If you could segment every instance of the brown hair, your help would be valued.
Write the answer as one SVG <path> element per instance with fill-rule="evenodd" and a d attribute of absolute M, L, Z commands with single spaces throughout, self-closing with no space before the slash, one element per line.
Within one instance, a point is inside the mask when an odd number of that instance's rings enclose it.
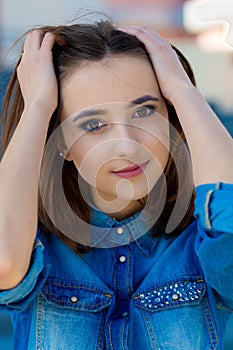
<path fill-rule="evenodd" d="M 42 27 L 44 32 L 50 31 L 57 37 L 57 41 L 54 45 L 53 50 L 54 65 L 59 88 L 61 80 L 68 76 L 75 69 L 85 61 L 93 62 L 102 60 L 105 56 L 116 55 L 133 56 L 150 60 L 149 56 L 145 48 L 143 43 L 133 36 L 121 31 L 114 27 L 110 20 L 106 20 L 91 24 L 76 24 L 65 26 L 50 26 Z M 16 67 L 12 75 L 5 97 L 2 114 L 3 121 L 2 140 L 2 150 L 4 152 L 23 112 L 24 104 L 23 99 L 17 78 Z M 90 217 L 90 212 L 89 207 L 81 195 L 78 184 L 78 172 L 73 162 L 64 161 L 62 173 L 62 182 L 66 198 L 73 211 L 77 215 L 84 221 L 89 223 Z M 171 154 L 164 172 L 166 180 L 167 192 L 165 205 L 157 222 L 154 232 L 155 237 L 165 233 L 167 223 L 175 205 L 177 199 L 179 182 L 177 170 L 177 163 L 176 165 Z M 46 211 L 39 192 L 38 220 L 43 232 L 51 232 L 56 234 L 77 253 L 87 252 L 89 248 L 78 243 L 64 235 L 53 223 Z M 184 197 L 187 196 L 187 186 L 193 183 L 192 175 L 189 168 L 188 161 L 188 155 L 183 153 L 180 149 L 180 141 L 171 133 L 171 144 L 172 154 L 178 154 L 178 158 L 183 168 L 182 191 Z M 182 220 L 171 232 L 165 235 L 178 235 L 191 221 L 193 217 L 194 197 L 193 186 L 191 192 L 192 192 L 188 207 Z M 166 103 L 170 122 L 177 131 L 183 141 L 186 143 L 185 137 L 174 108 L 167 100 Z M 48 185 L 47 191 L 50 202 L 54 205 L 59 202 L 58 194 L 54 191 L 55 182 L 58 181 L 54 175 L 47 181 Z M 47 135 L 47 141 L 59 123 L 60 100 L 58 106 L 51 119 Z M 188 62 L 178 49 L 174 48 L 177 53 L 180 60 L 191 81 L 195 86 L 195 81 L 193 73 Z M 59 151 L 54 156 L 50 162 L 57 162 L 59 158 Z M 57 215 L 62 215 L 58 208 L 56 208 Z"/>

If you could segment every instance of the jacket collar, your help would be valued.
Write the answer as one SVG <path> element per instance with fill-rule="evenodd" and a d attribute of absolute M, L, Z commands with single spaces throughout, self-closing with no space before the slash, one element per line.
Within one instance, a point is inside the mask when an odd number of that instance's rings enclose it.
<path fill-rule="evenodd" d="M 129 244 L 135 244 L 144 254 L 149 255 L 157 244 L 159 238 L 153 238 L 152 235 L 155 226 L 153 220 L 154 216 L 150 213 L 146 211 L 139 212 L 128 218 L 122 221 L 118 221 L 108 216 L 104 213 L 93 208 L 91 210 L 91 246 L 101 248 L 110 248 L 124 245 Z"/>

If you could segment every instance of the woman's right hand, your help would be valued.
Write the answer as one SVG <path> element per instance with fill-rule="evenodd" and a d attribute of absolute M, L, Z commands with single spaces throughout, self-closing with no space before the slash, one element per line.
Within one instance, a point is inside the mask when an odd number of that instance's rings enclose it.
<path fill-rule="evenodd" d="M 47 135 L 49 122 L 52 115 L 58 104 L 58 86 L 53 64 L 52 50 L 55 40 L 55 36 L 51 33 L 46 33 L 42 30 L 33 30 L 27 34 L 24 45 L 22 58 L 17 68 L 17 75 L 25 105 L 23 113 L 10 141 L 6 151 L 1 159 L 0 170 L 0 239 L 1 243 L 0 248 L 0 289 L 4 290 L 15 287 L 22 280 L 26 274 L 30 265 L 32 251 L 37 229 L 38 221 L 38 185 L 40 174 L 40 167 Z M 14 213 L 14 218 L 12 221 L 12 213 Z M 10 97 L 14 100 L 13 93 Z M 20 236 L 20 246 L 18 242 Z M 15 102 L 17 108 L 17 99 Z"/>
<path fill-rule="evenodd" d="M 23 48 L 23 52 L 21 60 L 17 68 L 17 74 L 25 105 L 24 108 L 29 109 L 32 107 L 40 108 L 41 112 L 50 118 L 56 108 L 58 101 L 58 86 L 53 64 L 52 50 L 55 40 L 55 36 L 49 32 L 45 33 L 41 30 L 37 29 L 30 31 L 27 35 Z"/>

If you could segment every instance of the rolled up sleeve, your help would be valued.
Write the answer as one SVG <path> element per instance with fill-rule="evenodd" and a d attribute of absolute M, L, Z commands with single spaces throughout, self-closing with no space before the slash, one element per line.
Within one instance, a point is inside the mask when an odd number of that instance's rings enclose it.
<path fill-rule="evenodd" d="M 219 184 L 209 184 L 198 186 L 196 189 L 195 210 L 194 215 L 198 221 L 198 233 L 196 241 L 195 249 L 205 275 L 206 280 L 224 299 L 229 306 L 233 309 L 233 184 L 217 183 Z"/>
<path fill-rule="evenodd" d="M 13 309 L 18 310 L 22 310 L 26 308 L 29 304 L 35 297 L 42 287 L 47 277 L 50 270 L 50 265 L 46 256 L 45 249 L 40 239 L 36 239 L 33 250 L 31 260 L 30 267 L 26 275 L 22 281 L 14 288 L 0 292 L 0 311 L 9 311 Z"/>
<path fill-rule="evenodd" d="M 217 183 L 219 184 L 209 184 L 198 186 L 196 189 L 195 212 L 195 216 L 199 218 L 203 227 L 207 230 L 214 230 L 233 234 L 233 184 Z"/>

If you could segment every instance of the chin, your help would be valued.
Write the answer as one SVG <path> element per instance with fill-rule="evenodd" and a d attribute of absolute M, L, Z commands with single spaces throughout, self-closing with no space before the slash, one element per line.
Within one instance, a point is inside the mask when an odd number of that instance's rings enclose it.
<path fill-rule="evenodd" d="M 127 196 L 126 192 L 125 195 L 121 196 L 118 197 L 118 199 L 125 201 L 131 202 L 129 201 L 135 201 L 142 200 L 147 197 L 149 193 L 147 192 L 149 191 L 141 191 L 139 192 L 134 192 L 132 196 L 129 195 Z"/>

